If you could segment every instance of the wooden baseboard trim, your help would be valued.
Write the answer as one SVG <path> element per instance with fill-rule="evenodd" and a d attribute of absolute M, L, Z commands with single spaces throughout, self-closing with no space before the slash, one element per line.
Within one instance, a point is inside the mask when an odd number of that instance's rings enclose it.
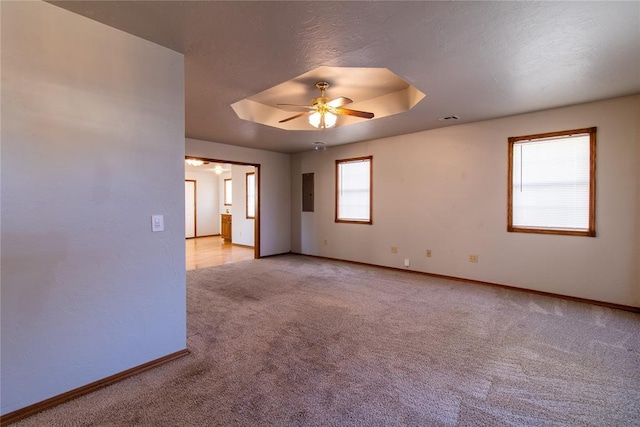
<path fill-rule="evenodd" d="M 232 243 L 233 246 L 235 246 L 247 248 L 254 249 L 254 246 L 247 245 L 235 243 Z"/>
<path fill-rule="evenodd" d="M 631 306 L 577 297 L 536 290 L 501 284 L 451 276 L 405 269 L 394 267 L 384 266 L 361 262 L 321 256 L 290 252 L 293 254 L 328 260 L 337 261 L 366 266 L 405 272 L 452 280 L 460 281 L 468 283 L 476 284 L 530 293 L 584 303 L 636 313 L 640 313 L 640 307 Z"/>
<path fill-rule="evenodd" d="M 290 251 L 288 252 L 279 253 L 268 255 L 264 255 L 260 257 L 261 259 L 266 258 L 281 256 L 286 255 L 293 254 L 300 255 L 304 255 L 302 254 L 298 254 Z"/>
<path fill-rule="evenodd" d="M 165 356 L 94 382 L 58 395 L 15 411 L 5 414 L 0 417 L 0 426 L 5 426 L 61 404 L 90 393 L 128 378 L 190 354 L 187 348 Z"/>

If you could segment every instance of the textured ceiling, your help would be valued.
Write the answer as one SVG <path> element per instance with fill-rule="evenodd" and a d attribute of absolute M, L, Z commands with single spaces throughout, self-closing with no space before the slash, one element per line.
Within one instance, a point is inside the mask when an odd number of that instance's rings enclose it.
<path fill-rule="evenodd" d="M 313 149 L 313 141 L 322 141 L 328 146 L 408 133 L 445 126 L 438 118 L 455 114 L 461 118 L 456 123 L 469 122 L 591 101 L 640 92 L 640 2 L 362 2 L 184 1 L 53 1 L 54 4 L 185 54 L 186 137 L 282 152 L 295 152 Z M 344 127 L 314 131 L 289 131 L 241 120 L 230 105 L 321 66 L 387 68 L 426 94 L 425 98 L 408 112 Z M 311 84 L 308 91 L 297 103 L 306 103 L 318 93 Z M 340 86 L 331 86 L 332 93 L 340 94 Z M 295 101 L 283 93 L 283 102 Z"/>

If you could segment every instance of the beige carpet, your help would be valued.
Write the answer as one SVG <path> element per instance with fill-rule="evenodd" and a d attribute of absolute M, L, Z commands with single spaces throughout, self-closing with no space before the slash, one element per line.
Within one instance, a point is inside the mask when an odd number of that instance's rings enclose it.
<path fill-rule="evenodd" d="M 350 426 L 414 425 L 419 426 L 640 426 L 640 315 L 548 297 L 382 269 L 292 255 L 284 255 L 188 272 L 188 344 L 192 355 L 17 423 L 15 426 L 197 426 L 235 425 L 252 426 Z"/>

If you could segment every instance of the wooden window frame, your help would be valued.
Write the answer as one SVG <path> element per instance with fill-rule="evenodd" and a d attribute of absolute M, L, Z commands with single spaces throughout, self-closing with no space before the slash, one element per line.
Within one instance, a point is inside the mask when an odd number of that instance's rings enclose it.
<path fill-rule="evenodd" d="M 586 128 L 514 137 L 508 138 L 508 194 L 507 231 L 511 232 L 579 236 L 596 237 L 596 139 L 597 127 Z M 589 222 L 587 230 L 579 230 L 556 228 L 541 228 L 533 227 L 513 226 L 513 158 L 514 144 L 523 141 L 531 141 L 557 137 L 578 135 L 581 134 L 588 134 L 590 139 L 589 202 Z"/>
<path fill-rule="evenodd" d="M 344 159 L 335 160 L 335 223 L 364 224 L 372 225 L 373 219 L 372 211 L 373 213 L 373 156 L 364 156 L 362 157 Z M 339 185 L 339 165 L 343 163 L 358 162 L 356 161 L 369 161 L 369 220 L 363 220 L 343 219 L 339 218 L 339 194 L 340 190 Z"/>
<path fill-rule="evenodd" d="M 245 188 L 246 192 L 245 194 L 246 204 L 245 208 L 246 214 L 246 219 L 255 219 L 256 201 L 255 193 L 256 189 L 255 180 L 255 172 L 248 172 L 246 173 L 245 184 Z M 250 174 L 254 176 L 254 184 L 253 188 L 254 198 L 252 202 L 254 206 L 254 215 L 250 217 L 249 210 L 249 178 Z"/>
<path fill-rule="evenodd" d="M 224 206 L 232 206 L 232 203 L 227 203 L 227 181 L 232 181 L 232 179 L 230 178 L 225 178 L 223 184 L 223 200 Z"/>

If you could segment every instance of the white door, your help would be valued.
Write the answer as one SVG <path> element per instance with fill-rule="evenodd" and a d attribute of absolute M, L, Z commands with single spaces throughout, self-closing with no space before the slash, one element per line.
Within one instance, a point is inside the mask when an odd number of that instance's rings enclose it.
<path fill-rule="evenodd" d="M 186 238 L 192 238 L 196 236 L 196 215 L 195 211 L 196 205 L 196 182 L 193 180 L 185 180 L 185 226 L 186 224 L 185 234 Z"/>

